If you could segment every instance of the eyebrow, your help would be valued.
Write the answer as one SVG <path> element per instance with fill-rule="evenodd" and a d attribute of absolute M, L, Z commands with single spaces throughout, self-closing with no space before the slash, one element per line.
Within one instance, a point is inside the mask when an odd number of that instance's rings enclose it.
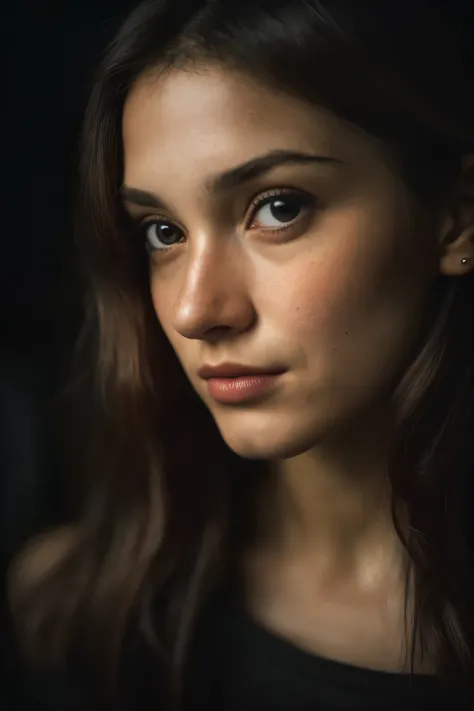
<path fill-rule="evenodd" d="M 217 195 L 227 192 L 261 176 L 276 167 L 287 164 L 307 164 L 311 163 L 326 164 L 341 164 L 341 161 L 333 157 L 303 153 L 295 151 L 281 150 L 275 150 L 260 156 L 228 170 L 214 177 L 206 183 L 206 189 L 209 193 Z M 121 199 L 145 207 L 153 207 L 164 210 L 165 204 L 153 193 L 124 185 L 120 190 Z"/>

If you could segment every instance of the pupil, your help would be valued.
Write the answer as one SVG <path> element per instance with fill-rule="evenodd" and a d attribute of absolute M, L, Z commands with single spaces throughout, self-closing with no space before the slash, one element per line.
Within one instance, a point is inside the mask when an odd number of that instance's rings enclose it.
<path fill-rule="evenodd" d="M 275 200 L 271 204 L 271 211 L 274 218 L 282 222 L 289 222 L 295 219 L 299 215 L 300 207 L 297 200 L 293 200 L 289 198 L 282 199 L 280 198 Z"/>
<path fill-rule="evenodd" d="M 159 227 L 159 238 L 163 243 L 168 244 L 173 243 L 174 240 L 176 240 L 176 228 L 170 225 L 166 224 L 160 224 Z"/>

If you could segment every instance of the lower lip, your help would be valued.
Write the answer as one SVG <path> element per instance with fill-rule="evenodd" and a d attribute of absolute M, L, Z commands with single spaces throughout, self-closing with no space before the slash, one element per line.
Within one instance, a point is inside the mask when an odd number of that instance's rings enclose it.
<path fill-rule="evenodd" d="M 258 374 L 227 378 L 211 378 L 207 380 L 208 391 L 211 396 L 215 400 L 222 403 L 238 403 L 256 399 L 268 393 L 274 388 L 279 375 L 277 374 Z"/>

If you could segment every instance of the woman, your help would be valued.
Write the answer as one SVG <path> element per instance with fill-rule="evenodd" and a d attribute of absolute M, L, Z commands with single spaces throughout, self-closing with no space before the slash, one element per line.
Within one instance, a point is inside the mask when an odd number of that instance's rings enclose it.
<path fill-rule="evenodd" d="M 81 158 L 80 246 L 91 284 L 88 329 L 90 383 L 95 398 L 82 419 L 90 420 L 90 453 L 84 462 L 84 494 L 74 526 L 49 533 L 29 546 L 12 573 L 11 596 L 21 641 L 29 656 L 81 670 L 79 687 L 98 694 L 118 680 L 109 698 L 121 707 L 150 708 L 354 709 L 420 707 L 434 700 L 460 706 L 472 687 L 474 643 L 472 616 L 473 567 L 467 544 L 467 494 L 472 468 L 474 197 L 474 116 L 462 8 L 419 4 L 406 16 L 398 4 L 279 0 L 155 0 L 142 4 L 124 24 L 103 61 L 87 110 Z"/>

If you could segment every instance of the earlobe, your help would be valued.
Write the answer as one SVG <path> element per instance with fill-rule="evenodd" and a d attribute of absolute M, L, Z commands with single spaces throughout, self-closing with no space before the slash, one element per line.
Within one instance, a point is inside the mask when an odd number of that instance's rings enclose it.
<path fill-rule="evenodd" d="M 470 230 L 469 234 L 463 233 L 456 241 L 446 244 L 441 248 L 440 265 L 440 272 L 446 276 L 461 276 L 471 272 L 474 268 L 474 230 Z"/>
<path fill-rule="evenodd" d="M 474 270 L 474 154 L 463 157 L 462 174 L 459 186 L 452 200 L 451 209 L 445 218 L 440 234 L 440 272 L 447 276 L 462 276 Z"/>
<path fill-rule="evenodd" d="M 453 241 L 446 242 L 441 245 L 440 264 L 440 272 L 446 276 L 462 276 L 470 272 L 474 269 L 474 227 L 464 231 Z"/>

